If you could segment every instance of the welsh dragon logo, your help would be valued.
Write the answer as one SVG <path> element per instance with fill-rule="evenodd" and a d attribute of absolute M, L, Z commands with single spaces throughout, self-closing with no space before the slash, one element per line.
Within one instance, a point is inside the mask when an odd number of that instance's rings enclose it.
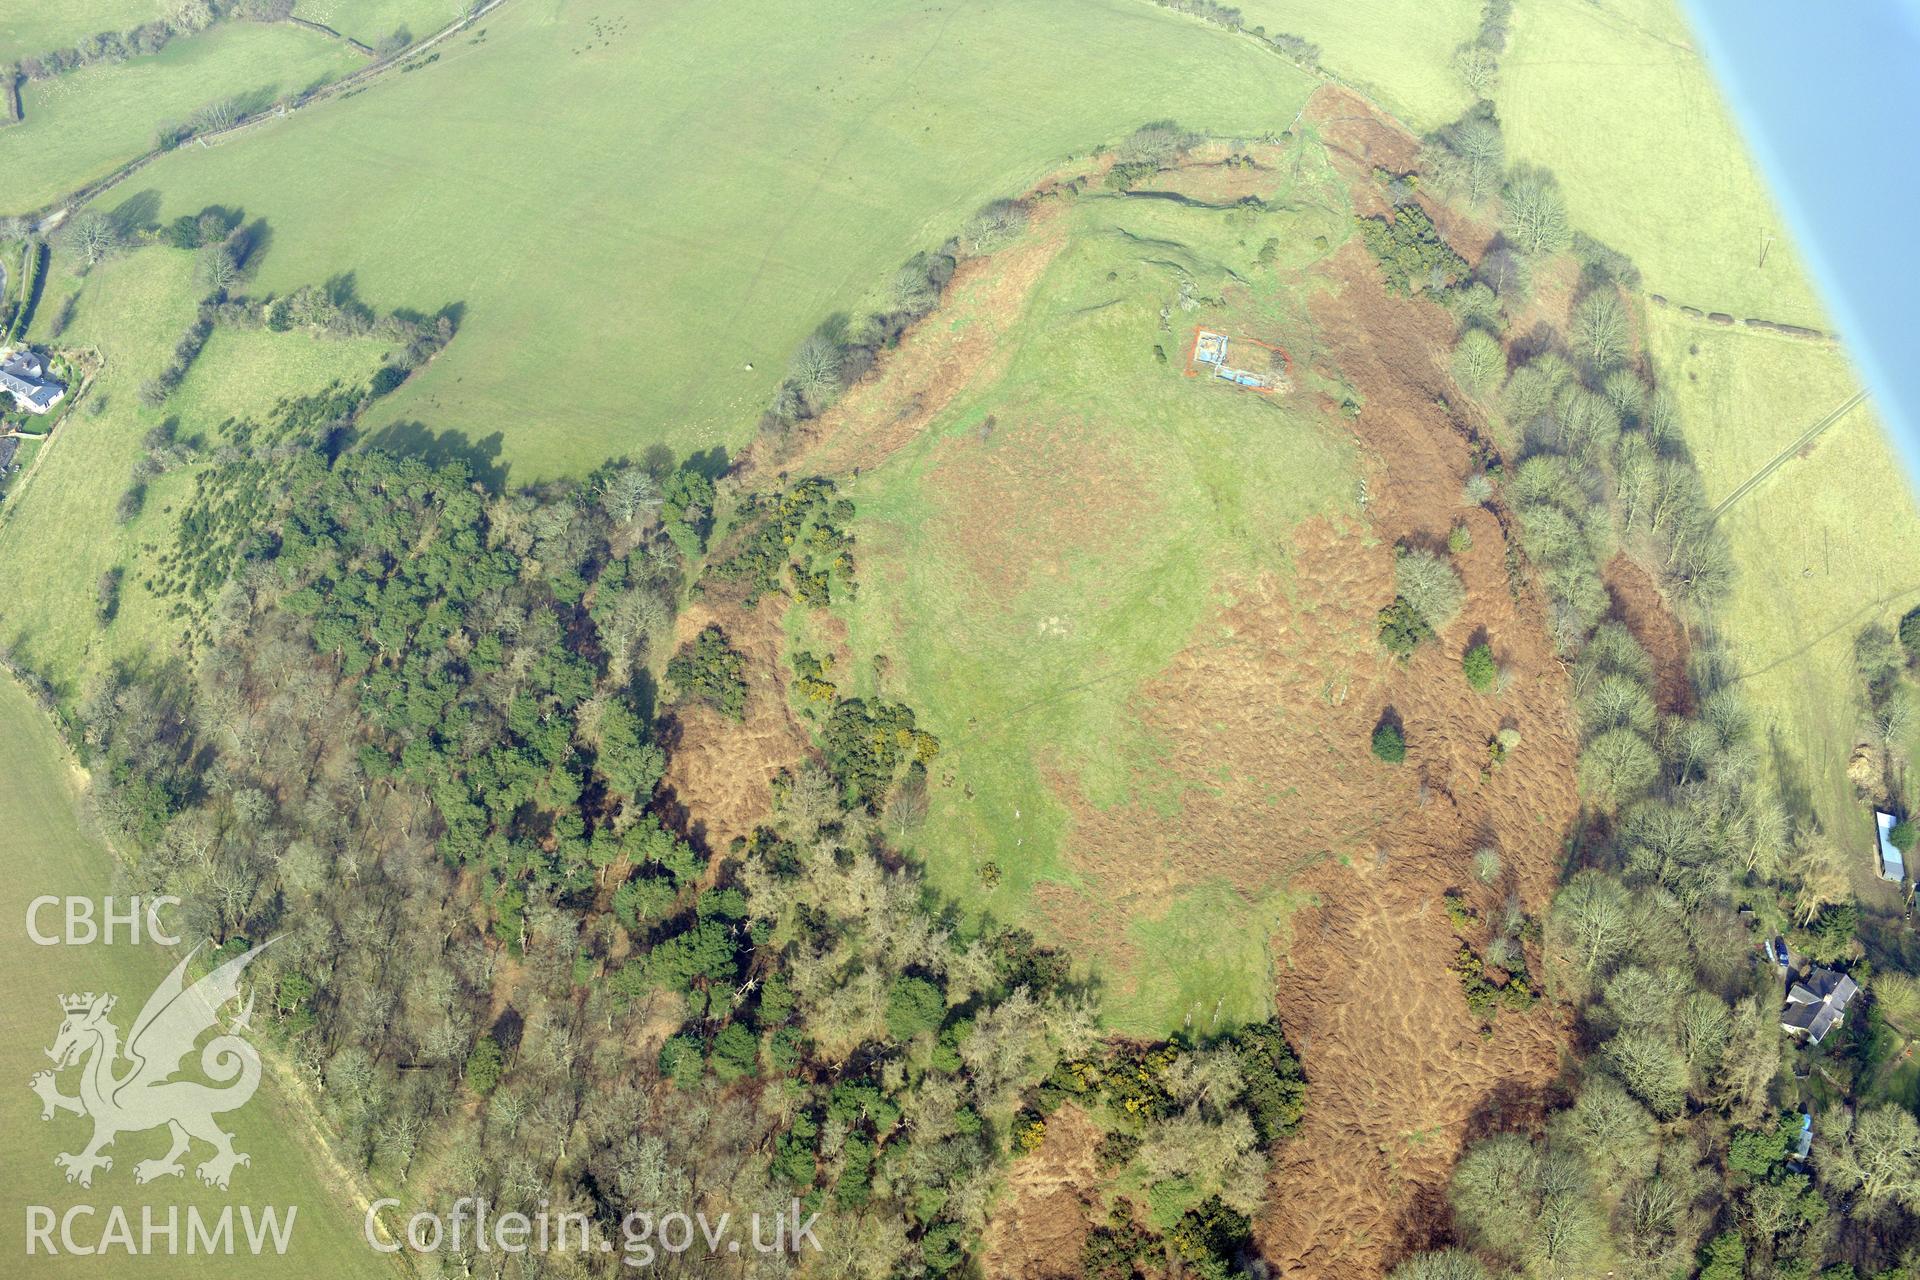
<path fill-rule="evenodd" d="M 121 1134 L 167 1126 L 172 1144 L 163 1157 L 138 1161 L 133 1170 L 137 1184 L 184 1173 L 181 1160 L 196 1139 L 213 1147 L 213 1155 L 196 1168 L 201 1182 L 226 1190 L 234 1167 L 251 1163 L 213 1117 L 243 1106 L 256 1092 L 262 1066 L 256 1049 L 236 1033 L 247 1028 L 253 1007 L 251 997 L 230 1031 L 212 1037 L 198 1055 L 201 1072 L 222 1088 L 174 1077 L 205 1032 L 215 1027 L 219 1010 L 238 996 L 241 974 L 269 942 L 223 964 L 188 987 L 183 974 L 199 948 L 182 960 L 146 1001 L 122 1047 L 119 1030 L 109 1018 L 117 997 L 91 993 L 61 997 L 64 1022 L 47 1054 L 56 1066 L 36 1073 L 28 1083 L 43 1102 L 43 1121 L 64 1110 L 94 1120 L 92 1140 L 78 1153 L 60 1153 L 54 1160 L 69 1181 L 90 1188 L 95 1170 L 112 1170 L 113 1159 L 101 1153 Z M 56 1074 L 80 1067 L 78 1096 L 60 1093 Z"/>

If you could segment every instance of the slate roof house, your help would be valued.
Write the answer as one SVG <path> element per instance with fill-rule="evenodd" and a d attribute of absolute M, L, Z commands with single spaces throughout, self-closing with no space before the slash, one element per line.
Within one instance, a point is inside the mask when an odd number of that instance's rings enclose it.
<path fill-rule="evenodd" d="M 1833 970 L 1814 968 L 1802 980 L 1790 981 L 1781 1020 L 1782 1028 L 1796 1035 L 1805 1034 L 1811 1044 L 1817 1045 L 1833 1028 L 1841 1023 L 1846 1007 L 1860 990 L 1851 977 Z"/>
<path fill-rule="evenodd" d="M 47 377 L 44 363 L 31 350 L 23 347 L 9 351 L 0 349 L 0 388 L 10 393 L 19 408 L 35 414 L 45 414 L 64 397 L 65 387 Z"/>

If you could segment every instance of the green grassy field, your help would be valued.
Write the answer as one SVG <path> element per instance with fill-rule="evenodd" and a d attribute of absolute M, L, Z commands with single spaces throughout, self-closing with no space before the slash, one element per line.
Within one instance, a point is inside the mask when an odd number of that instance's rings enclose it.
<path fill-rule="evenodd" d="M 1472 96 L 1451 69 L 1452 51 L 1475 35 L 1481 16 L 1481 0 L 1432 0 L 1414 5 L 1403 0 L 1342 0 L 1338 4 L 1302 5 L 1296 0 L 1246 0 L 1240 7 L 1249 26 L 1262 25 L 1267 31 L 1300 34 L 1322 46 L 1321 63 L 1421 132 L 1457 117 L 1472 101 Z"/>
<path fill-rule="evenodd" d="M 1786 230 L 1671 0 L 1545 0 L 1518 8 L 1495 96 L 1513 159 L 1545 165 L 1560 176 L 1575 226 L 1629 254 L 1642 269 L 1647 289 L 1705 310 L 1820 327 L 1822 310 L 1789 243 Z"/>
<path fill-rule="evenodd" d="M 1043 883 L 1076 881 L 1063 855 L 1074 828 L 1062 788 L 1101 808 L 1143 799 L 1173 819 L 1181 803 L 1158 764 L 1164 746 L 1142 729 L 1130 700 L 1186 645 L 1222 595 L 1224 577 L 1266 570 L 1286 575 L 1286 534 L 1302 517 L 1352 508 L 1356 487 L 1350 443 L 1289 403 L 1182 375 L 1193 324 L 1206 320 L 1279 342 L 1300 331 L 1298 301 L 1252 264 L 1263 238 L 1279 237 L 1284 267 L 1312 258 L 1316 234 L 1338 243 L 1346 227 L 1331 208 L 1256 217 L 1094 196 L 1067 212 L 1072 233 L 1003 346 L 1014 353 L 1004 376 L 966 394 L 900 452 L 854 485 L 863 592 L 846 612 L 856 656 L 888 655 L 888 692 L 909 699 L 945 744 L 937 770 L 951 775 L 916 846 L 941 890 L 1004 919 L 1027 919 Z M 1140 956 L 1129 996 L 1110 1011 L 1121 1027 L 1143 1033 L 1177 1027 L 1201 990 L 1227 995 L 1229 1017 L 1260 1017 L 1271 995 L 1266 947 L 1281 900 L 1255 902 L 1181 870 L 1169 873 L 1187 885 L 1123 941 Z M 1158 317 L 1187 278 L 1198 296 L 1225 295 L 1237 305 Z M 1216 945 L 1192 945 L 1210 927 Z M 1249 297 L 1233 278 L 1258 281 Z"/>
<path fill-rule="evenodd" d="M 1255 902 L 1229 884 L 1217 881 L 1195 884 L 1172 899 L 1160 915 L 1142 917 L 1133 924 L 1128 941 L 1137 948 L 1138 959 L 1126 985 L 1113 993 L 1105 1008 L 1107 1020 L 1124 1034 L 1161 1037 L 1178 1029 L 1208 1034 L 1265 1018 L 1273 1012 L 1278 979 L 1273 962 L 1276 936 L 1284 949 L 1289 917 L 1295 908 L 1308 903 L 1308 896 L 1277 887 Z"/>
<path fill-rule="evenodd" d="M 194 37 L 174 40 L 156 55 L 85 67 L 52 80 L 25 85 L 25 122 L 0 130 L 0 171 L 8 174 L 0 193 L 0 213 L 33 209 L 79 187 L 152 148 L 163 123 L 184 121 L 206 105 L 232 97 L 257 105 L 350 71 L 365 61 L 338 41 L 286 24 L 223 22 Z M 108 199 L 109 206 L 130 194 L 124 189 Z"/>
<path fill-rule="evenodd" d="M 217 328 L 202 355 L 158 417 L 177 416 L 187 430 L 210 430 L 229 418 L 259 417 L 282 397 L 319 391 L 337 378 L 355 384 L 366 382 L 393 351 L 391 345 L 376 338 L 338 339 L 313 337 L 307 334 Z"/>
<path fill-rule="evenodd" d="M 1920 511 L 1868 401 L 1850 412 L 1725 511 L 1721 521 L 1734 546 L 1739 572 L 1733 600 L 1721 615 L 1751 695 L 1770 723 L 1774 760 L 1789 797 L 1803 796 L 1829 830 L 1860 853 L 1850 864 L 1862 894 L 1891 894 L 1874 876 L 1872 832 L 1846 778 L 1846 765 L 1862 723 L 1852 659 L 1853 637 L 1871 621 L 1893 622 L 1920 598 Z M 1680 399 L 1686 436 L 1699 462 L 1711 501 L 1719 502 L 1856 391 L 1859 382 L 1843 353 L 1835 347 L 1708 325 L 1669 311 L 1651 313 L 1649 349 Z"/>
<path fill-rule="evenodd" d="M 1311 82 L 1248 40 L 1133 0 L 1083 0 L 1051 7 L 755 0 L 721 23 L 706 6 L 675 2 L 638 11 L 574 0 L 517 0 L 440 50 L 439 62 L 261 129 L 229 146 L 175 152 L 139 177 L 161 193 L 164 217 L 222 202 L 269 219 L 276 240 L 258 287 L 279 290 L 349 270 L 374 308 L 465 306 L 461 335 L 429 371 L 383 406 L 379 422 L 412 419 L 479 437 L 501 429 L 515 481 L 580 470 L 662 440 L 683 451 L 745 441 L 800 339 L 831 312 L 858 308 L 911 252 L 940 244 L 986 198 L 1018 192 L 1058 163 L 1160 115 L 1228 134 L 1282 129 L 1303 102 Z"/>
<path fill-rule="evenodd" d="M 1864 1068 L 1861 1074 L 1858 1093 L 1875 1101 L 1893 1102 L 1911 1110 L 1920 1105 L 1920 1064 L 1912 1056 L 1912 1043 L 1884 1021 L 1874 1009 L 1863 1027 L 1857 1027 L 1852 1035 L 1867 1037 Z"/>
<path fill-rule="evenodd" d="M 326 25 L 377 49 L 382 41 L 403 28 L 416 40 L 426 37 L 467 13 L 473 7 L 467 0 L 298 0 L 294 8 L 294 16 Z"/>
<path fill-rule="evenodd" d="M 161 607 L 129 588 L 118 620 L 109 631 L 99 632 L 95 618 L 95 583 L 114 564 L 126 565 L 142 541 L 171 532 L 159 519 L 173 476 L 156 483 L 146 515 L 127 527 L 116 523 L 115 510 L 147 431 L 161 419 L 138 405 L 137 386 L 160 370 L 173 343 L 194 313 L 190 256 L 151 250 L 104 264 L 89 277 L 62 346 L 98 348 L 107 362 L 88 398 L 104 408 L 96 414 L 85 400 L 62 420 L 32 476 L 10 496 L 0 530 L 0 638 L 15 646 L 28 664 L 68 691 L 84 671 L 95 670 L 115 656 L 170 647 Z M 56 303 L 73 283 L 65 278 L 49 282 L 49 298 Z"/>
<path fill-rule="evenodd" d="M 1701 59 L 1675 0 L 1541 0 L 1517 7 L 1494 96 L 1513 160 L 1544 165 L 1560 176 L 1576 226 L 1629 254 L 1643 270 L 1647 289 L 1699 308 L 1795 324 L 1821 326 L 1822 309 L 1786 236 L 1786 230 Z M 1338 5 L 1300 6 L 1281 0 L 1249 0 L 1241 6 L 1249 23 L 1301 35 L 1321 45 L 1323 65 L 1358 86 L 1420 133 L 1458 115 L 1472 100 L 1451 69 L 1452 51 L 1476 32 L 1482 7 L 1471 0 L 1352 0 Z"/>
<path fill-rule="evenodd" d="M 127 1133 L 111 1149 L 115 1167 L 97 1175 L 91 1190 L 68 1185 L 52 1161 L 57 1152 L 78 1150 L 90 1131 L 85 1120 L 64 1113 L 43 1123 L 39 1100 L 25 1087 L 30 1075 L 49 1066 L 42 1050 L 52 1042 L 62 1017 L 56 1001 L 65 993 L 109 991 L 121 997 L 114 1019 L 124 1029 L 177 957 L 150 945 L 39 946 L 24 930 L 28 903 L 39 895 L 101 897 L 112 892 L 112 854 L 79 827 L 77 776 L 68 766 L 48 721 L 10 680 L 0 680 L 0 739 L 7 743 L 7 784 L 0 791 L 0 841 L 7 873 L 0 891 L 0 959 L 8 976 L 9 997 L 0 1016 L 0 1079 L 0 1128 L 11 1156 L 0 1170 L 0 1247 L 10 1274 L 25 1276 L 100 1275 L 103 1270 L 154 1277 L 255 1276 L 266 1270 L 360 1278 L 396 1275 L 363 1243 L 360 1212 L 326 1190 L 334 1182 L 308 1135 L 309 1117 L 268 1078 L 249 1104 L 221 1118 L 252 1163 L 235 1171 L 229 1193 L 202 1187 L 191 1175 L 136 1187 L 132 1167 L 135 1161 L 164 1153 L 164 1132 Z M 95 1217 L 76 1219 L 76 1236 L 97 1241 L 110 1205 L 125 1206 L 138 1233 L 141 1206 L 196 1208 L 213 1217 L 225 1206 L 296 1206 L 297 1215 L 286 1260 L 184 1255 L 177 1257 L 155 1256 L 103 1264 L 101 1258 L 26 1257 L 26 1205 L 48 1206 L 59 1214 L 77 1203 L 97 1206 Z M 42 931 L 57 929 L 58 910 L 42 914 Z"/>
<path fill-rule="evenodd" d="M 182 627 L 165 601 L 142 585 L 159 554 L 170 546 L 179 506 L 192 494 L 191 466 L 153 479 L 141 516 L 122 526 L 115 513 L 149 429 L 172 417 L 182 437 L 202 436 L 217 446 L 219 425 L 228 417 L 263 414 L 282 396 L 319 391 L 337 378 L 362 383 L 378 366 L 385 346 L 373 340 L 317 341 L 302 335 L 217 330 L 186 379 L 166 405 L 152 410 L 139 404 L 138 385 L 158 372 L 195 309 L 192 254 L 155 246 L 107 261 L 85 278 L 69 329 L 56 341 L 64 347 L 97 349 L 106 365 L 87 397 L 61 423 L 32 479 L 10 495 L 0 522 L 0 639 L 17 647 L 32 667 L 69 694 L 116 658 L 173 653 Z M 118 615 L 105 631 L 96 624 L 96 582 L 113 565 L 126 569 Z M 56 313 L 77 283 L 65 274 L 50 282 L 42 315 Z"/>
<path fill-rule="evenodd" d="M 63 0 L 59 3 L 17 3 L 0 8 L 0 65 L 75 45 L 78 40 L 102 31 L 121 32 L 165 15 L 170 6 L 163 0 Z"/>

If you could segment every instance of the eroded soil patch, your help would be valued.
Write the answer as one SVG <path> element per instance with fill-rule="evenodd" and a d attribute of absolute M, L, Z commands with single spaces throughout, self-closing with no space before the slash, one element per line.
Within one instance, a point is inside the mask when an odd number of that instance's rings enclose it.
<path fill-rule="evenodd" d="M 1689 642 L 1685 631 L 1669 609 L 1655 579 L 1643 566 L 1625 554 L 1619 554 L 1605 568 L 1604 579 L 1612 604 L 1611 616 L 1624 623 L 1646 651 L 1655 668 L 1657 705 L 1664 714 L 1691 715 L 1694 709 L 1693 685 L 1688 675 Z"/>
<path fill-rule="evenodd" d="M 1004 1277 L 1018 1276 L 1033 1280 L 1074 1280 L 1082 1274 L 1080 1262 L 1093 1204 L 1092 1190 L 1099 1182 L 1095 1152 L 1102 1133 L 1095 1123 L 1075 1105 L 1065 1104 L 1049 1117 L 1046 1138 L 1037 1151 L 1017 1159 L 983 1237 L 986 1275 Z"/>
<path fill-rule="evenodd" d="M 1038 229 L 1018 243 L 989 257 L 967 259 L 960 264 L 939 309 L 912 327 L 896 350 L 883 356 L 875 370 L 847 392 L 826 414 L 805 428 L 792 453 L 777 464 L 793 475 L 844 475 L 877 466 L 940 415 L 968 385 L 989 380 L 1008 356 L 1001 341 L 1022 311 L 1035 284 L 1065 240 L 1047 225 L 1055 207 L 1042 203 L 1033 217 Z"/>
<path fill-rule="evenodd" d="M 735 721 L 700 703 L 686 703 L 672 709 L 667 770 L 661 787 L 668 811 L 675 811 L 695 842 L 710 851 L 724 851 L 735 836 L 747 836 L 772 813 L 772 780 L 807 758 L 812 748 L 808 735 L 789 712 L 785 689 L 792 673 L 785 659 L 781 615 L 788 601 L 784 595 L 768 594 L 752 608 L 724 600 L 697 600 L 683 609 L 676 619 L 675 650 L 709 625 L 719 625 L 733 647 L 746 654 L 748 690 L 743 719 Z"/>

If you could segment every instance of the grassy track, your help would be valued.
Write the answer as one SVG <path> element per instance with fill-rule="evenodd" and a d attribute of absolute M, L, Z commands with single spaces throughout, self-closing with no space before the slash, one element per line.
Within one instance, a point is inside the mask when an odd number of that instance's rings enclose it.
<path fill-rule="evenodd" d="M 1135 695 L 1199 634 L 1230 581 L 1267 571 L 1287 578 L 1287 533 L 1303 517 L 1351 508 L 1355 478 L 1349 443 L 1289 404 L 1181 374 L 1192 323 L 1210 319 L 1283 344 L 1299 331 L 1298 304 L 1252 261 L 1265 236 L 1285 244 L 1283 267 L 1311 259 L 1315 234 L 1345 235 L 1340 215 L 1320 209 L 1250 219 L 1156 202 L 1089 198 L 1067 214 L 1073 231 L 1002 348 L 1013 353 L 1004 374 L 970 390 L 884 466 L 863 474 L 854 490 L 864 591 L 847 612 L 855 654 L 889 657 L 888 691 L 919 707 L 944 744 L 932 813 L 916 848 L 942 892 L 1006 919 L 1031 919 L 1042 885 L 1078 882 L 1064 855 L 1075 826 L 1063 794 L 1101 808 L 1142 799 L 1175 821 L 1182 802 L 1158 764 L 1165 747 L 1139 725 Z M 1132 935 L 1096 946 L 1117 1026 L 1144 1034 L 1178 1028 L 1205 991 L 1204 1022 L 1222 991 L 1227 1020 L 1262 1016 L 1271 993 L 1266 944 L 1285 908 L 1283 895 L 1254 902 L 1185 868 L 1164 870 L 1176 888 L 1134 918 Z M 1186 276 L 1201 297 L 1219 291 L 1238 302 L 1158 321 Z M 1229 280 L 1254 280 L 1257 303 Z"/>
<path fill-rule="evenodd" d="M 574 471 L 661 440 L 684 450 L 744 441 L 800 338 L 830 312 L 863 308 L 899 261 L 946 238 L 983 199 L 1020 190 L 1055 164 L 1159 115 L 1230 134 L 1279 129 L 1295 114 L 1311 83 L 1251 42 L 1135 0 L 1075 0 L 1046 8 L 966 2 L 934 10 L 902 0 L 866 4 L 752 0 L 723 23 L 706 6 L 675 2 L 638 10 L 577 0 L 517 0 L 439 49 L 439 61 L 213 149 L 177 152 L 144 171 L 135 185 L 158 189 L 166 217 L 210 203 L 238 204 L 271 222 L 276 240 L 258 287 L 279 289 L 349 271 L 374 307 L 465 305 L 462 334 L 431 370 L 382 409 L 386 418 L 486 434 L 502 429 L 514 480 Z M 532 81 L 552 88 L 531 97 L 516 88 Z"/>
<path fill-rule="evenodd" d="M 0 1169 L 0 1255 L 8 1258 L 7 1275 L 26 1277 L 134 1274 L 165 1280 L 175 1277 L 322 1274 L 355 1280 L 394 1274 L 363 1243 L 358 1212 L 328 1196 L 329 1180 L 307 1138 L 309 1119 L 268 1081 L 250 1103 L 222 1118 L 253 1162 L 235 1172 L 230 1194 L 200 1187 L 197 1182 L 168 1179 L 142 1187 L 133 1184 L 132 1164 L 165 1150 L 165 1133 L 126 1134 L 113 1147 L 114 1169 L 97 1176 L 91 1191 L 66 1185 L 51 1159 L 57 1151 L 77 1150 L 89 1131 L 85 1122 L 68 1114 L 46 1123 L 25 1081 L 48 1064 L 42 1052 L 60 1025 L 59 995 L 108 990 L 121 996 L 116 1018 L 123 1029 L 176 957 L 152 946 L 45 947 L 31 943 L 24 928 L 28 901 L 41 895 L 101 897 L 111 891 L 112 854 L 82 831 L 77 819 L 78 787 L 47 721 L 10 680 L 0 680 L 0 739 L 8 744 L 6 785 L 0 788 L 0 851 L 7 869 L 0 885 L 0 959 L 8 978 L 8 996 L 0 1014 L 0 1127 L 10 1157 Z M 25 1205 L 64 1210 L 74 1204 L 94 1204 L 103 1216 L 92 1219 L 96 1239 L 108 1205 L 126 1205 L 138 1232 L 140 1205 L 196 1207 L 215 1215 L 223 1205 L 298 1206 L 293 1242 L 286 1259 L 147 1257 L 131 1262 L 25 1256 Z"/>
<path fill-rule="evenodd" d="M 1865 400 L 1865 391 L 1857 391 L 1790 442 L 1761 468 L 1718 501 L 1711 511 L 1710 516 L 1716 519 L 1796 456 L 1806 450 L 1828 429 Z"/>
<path fill-rule="evenodd" d="M 341 42 L 286 24 L 223 22 L 196 36 L 174 40 L 158 54 L 115 64 L 98 64 L 24 87 L 26 121 L 0 130 L 0 171 L 8 175 L 0 190 L 0 213 L 34 209 L 99 177 L 153 147 L 161 124 L 185 120 L 210 103 L 234 97 L 257 105 L 338 76 L 365 63 Z"/>
<path fill-rule="evenodd" d="M 1750 695 L 1769 724 L 1772 761 L 1790 799 L 1810 804 L 1827 830 L 1860 847 L 1852 866 L 1857 891 L 1870 898 L 1891 893 L 1873 877 L 1871 843 L 1844 771 L 1861 722 L 1852 661 L 1853 638 L 1869 621 L 1891 622 L 1920 599 L 1920 512 L 1875 417 L 1862 406 L 1832 417 L 1857 394 L 1857 380 L 1843 353 L 1832 347 L 1696 322 L 1667 310 L 1649 313 L 1650 350 L 1666 382 L 1679 395 L 1688 442 L 1699 461 L 1710 501 L 1726 505 L 1719 522 L 1732 541 L 1739 571 L 1734 598 L 1722 617 Z M 1831 417 L 1830 426 L 1809 441 L 1806 425 Z"/>

